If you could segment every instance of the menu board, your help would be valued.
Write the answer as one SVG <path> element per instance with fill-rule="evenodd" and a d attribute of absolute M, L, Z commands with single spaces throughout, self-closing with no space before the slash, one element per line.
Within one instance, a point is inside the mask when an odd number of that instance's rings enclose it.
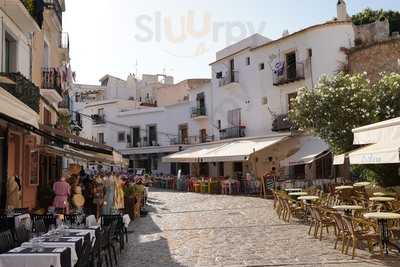
<path fill-rule="evenodd" d="M 33 151 L 31 152 L 30 171 L 30 175 L 29 177 L 30 185 L 38 185 L 39 183 L 39 151 Z"/>

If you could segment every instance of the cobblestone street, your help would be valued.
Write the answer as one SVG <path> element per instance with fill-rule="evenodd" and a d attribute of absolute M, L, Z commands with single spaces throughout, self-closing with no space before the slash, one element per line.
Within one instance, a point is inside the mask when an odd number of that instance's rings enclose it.
<path fill-rule="evenodd" d="M 333 234 L 319 241 L 307 235 L 308 226 L 300 224 L 294 220 L 289 224 L 279 220 L 272 206 L 272 201 L 258 198 L 236 196 L 210 195 L 153 190 L 149 195 L 148 206 L 149 214 L 145 217 L 137 220 L 129 226 L 134 231 L 129 237 L 129 248 L 124 251 L 120 260 L 120 266 L 239 266 L 387 266 L 399 266 L 399 257 L 386 256 L 384 261 L 380 256 L 372 256 L 364 250 L 357 250 L 357 256 L 353 261 L 350 256 L 340 254 L 339 250 L 333 250 L 334 240 Z"/>

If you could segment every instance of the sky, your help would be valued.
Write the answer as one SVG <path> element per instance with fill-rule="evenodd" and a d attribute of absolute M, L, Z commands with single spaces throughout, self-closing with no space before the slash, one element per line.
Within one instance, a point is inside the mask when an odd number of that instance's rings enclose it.
<path fill-rule="evenodd" d="M 336 0 L 178 0 L 66 0 L 66 11 L 63 16 L 63 31 L 69 32 L 71 65 L 77 76 L 77 83 L 98 84 L 100 78 L 107 73 L 124 79 L 132 72 L 139 76 L 143 74 L 167 74 L 175 77 L 175 82 L 190 78 L 210 78 L 211 74 L 209 63 L 215 60 L 215 52 L 254 33 L 259 33 L 271 39 L 279 38 L 285 29 L 291 33 L 311 25 L 324 22 L 336 17 Z M 400 10 L 400 0 L 347 0 L 348 12 L 352 15 L 366 8 Z"/>

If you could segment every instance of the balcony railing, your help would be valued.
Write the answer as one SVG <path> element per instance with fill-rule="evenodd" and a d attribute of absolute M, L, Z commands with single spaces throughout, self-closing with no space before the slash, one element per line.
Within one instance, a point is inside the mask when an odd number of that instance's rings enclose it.
<path fill-rule="evenodd" d="M 178 137 L 170 139 L 170 144 L 173 145 L 191 145 L 203 143 L 211 142 L 215 140 L 214 136 L 208 135 L 201 135 L 197 136 L 189 136 L 184 138 L 180 137 Z"/>
<path fill-rule="evenodd" d="M 132 141 L 132 142 L 127 144 L 128 149 L 129 148 L 144 147 L 148 147 L 159 146 L 157 140 L 148 140 L 148 138 L 147 137 L 143 137 L 138 139 Z"/>
<path fill-rule="evenodd" d="M 62 93 L 61 80 L 61 76 L 58 70 L 54 68 L 42 68 L 42 84 L 41 88 L 44 89 L 53 89 L 57 91 L 60 95 L 60 96 L 64 95 Z"/>
<path fill-rule="evenodd" d="M 282 114 L 276 116 L 272 123 L 272 131 L 278 131 L 276 132 L 283 131 L 287 131 L 291 130 L 294 126 L 294 124 L 289 120 L 288 115 L 289 114 Z"/>
<path fill-rule="evenodd" d="M 92 120 L 94 125 L 105 124 L 105 115 L 93 114 L 92 116 L 91 114 L 91 118 Z"/>
<path fill-rule="evenodd" d="M 220 87 L 233 83 L 238 83 L 239 81 L 239 72 L 237 71 L 233 71 L 225 74 L 225 77 L 221 77 L 219 80 L 219 85 Z"/>
<path fill-rule="evenodd" d="M 157 107 L 157 102 L 156 100 L 152 98 L 148 98 L 142 99 L 140 97 L 139 101 L 141 106 L 153 107 Z"/>
<path fill-rule="evenodd" d="M 61 34 L 60 32 L 59 48 L 65 49 L 69 49 L 69 36 L 68 32 L 62 32 Z"/>
<path fill-rule="evenodd" d="M 244 126 L 237 126 L 233 127 L 227 128 L 220 130 L 220 138 L 221 140 L 225 139 L 236 138 L 245 137 L 245 131 L 246 127 Z"/>
<path fill-rule="evenodd" d="M 293 82 L 300 80 L 305 79 L 304 63 L 297 63 L 291 65 L 285 66 L 281 69 L 279 70 L 275 70 L 273 74 L 273 85 L 277 86 L 280 85 Z"/>
<path fill-rule="evenodd" d="M 193 107 L 191 111 L 191 118 L 196 118 L 202 116 L 207 116 L 206 109 L 206 107 Z"/>
<path fill-rule="evenodd" d="M 61 6 L 59 2 L 59 0 L 44 0 L 44 3 L 45 7 L 49 9 L 53 9 L 60 23 L 61 26 L 62 24 L 62 11 L 63 13 Z"/>
<path fill-rule="evenodd" d="M 0 82 L 0 86 L 6 90 L 25 104 L 38 113 L 39 113 L 40 89 L 36 86 L 29 80 L 25 78 L 22 74 L 18 73 L 0 73 L 0 77 L 5 77 L 15 83 L 6 82 L 3 78 Z"/>
<path fill-rule="evenodd" d="M 43 20 L 44 0 L 20 0 L 28 11 L 32 17 L 36 22 L 41 29 L 43 22 Z"/>

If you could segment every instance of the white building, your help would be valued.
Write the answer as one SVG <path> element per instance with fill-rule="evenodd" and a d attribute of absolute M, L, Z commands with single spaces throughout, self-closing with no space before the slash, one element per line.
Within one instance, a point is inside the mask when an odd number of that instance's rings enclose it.
<path fill-rule="evenodd" d="M 217 52 L 215 61 L 211 63 L 212 77 L 211 82 L 206 81 L 191 87 L 189 80 L 173 85 L 165 86 L 150 90 L 140 90 L 133 96 L 137 103 L 112 100 L 89 105 L 85 108 L 98 108 L 98 115 L 106 114 L 106 123 L 102 126 L 89 126 L 91 136 L 99 141 L 104 141 L 116 148 L 131 159 L 131 168 L 145 168 L 149 171 L 161 173 L 175 173 L 177 168 L 181 168 L 186 173 L 223 176 L 253 171 L 257 176 L 273 169 L 280 170 L 282 175 L 289 176 L 300 169 L 304 176 L 315 177 L 325 176 L 323 162 L 315 163 L 317 158 L 324 155 L 328 148 L 323 142 L 308 137 L 298 136 L 291 137 L 290 126 L 285 118 L 290 108 L 290 99 L 297 96 L 298 90 L 303 87 L 313 88 L 323 74 L 334 75 L 346 61 L 346 56 L 342 49 L 352 47 L 354 42 L 354 34 L 352 22 L 348 18 L 344 2 L 340 1 L 338 5 L 338 19 L 311 26 L 291 34 L 285 31 L 281 38 L 274 40 L 256 34 Z M 144 109 L 138 105 L 143 98 L 154 96 L 158 107 Z M 160 157 L 182 150 L 188 150 L 173 156 L 166 157 L 161 162 Z M 227 155 L 236 153 L 238 149 L 247 152 L 234 157 Z M 295 167 L 288 168 L 290 161 L 296 161 Z M 115 98 L 125 99 L 117 94 L 113 94 Z M 254 146 L 254 150 L 250 149 L 246 145 Z"/>

